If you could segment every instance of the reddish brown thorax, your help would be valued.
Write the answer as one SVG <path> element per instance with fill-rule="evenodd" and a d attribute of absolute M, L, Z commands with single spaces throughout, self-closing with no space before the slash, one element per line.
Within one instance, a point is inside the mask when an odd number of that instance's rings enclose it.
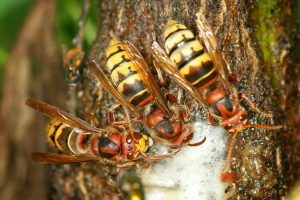
<path fill-rule="evenodd" d="M 121 140 L 122 136 L 118 131 L 117 133 L 113 133 L 99 137 L 97 141 L 93 141 L 93 146 L 96 146 L 98 147 L 98 154 L 102 157 L 110 159 L 118 155 L 120 155 L 121 151 Z M 96 147 L 92 148 L 94 149 Z"/>
<path fill-rule="evenodd" d="M 163 112 L 163 111 L 159 109 L 155 109 L 152 113 L 147 116 L 147 123 L 150 128 L 154 127 L 155 126 L 163 120 L 164 120 L 165 116 L 166 116 Z"/>
<path fill-rule="evenodd" d="M 193 130 L 190 128 L 184 127 L 181 121 L 177 120 L 170 119 L 166 114 L 164 114 L 162 110 L 158 109 L 157 109 L 150 113 L 147 117 L 147 125 L 155 131 L 158 136 L 169 141 L 169 145 L 176 148 L 181 146 L 191 140 L 191 139 L 193 135 Z M 187 115 L 186 113 L 182 115 Z"/>
<path fill-rule="evenodd" d="M 218 87 L 216 88 L 212 91 L 207 94 L 207 101 L 209 105 L 211 105 L 217 102 L 227 96 L 226 95 L 226 94 L 224 90 L 223 89 L 223 88 Z"/>
<path fill-rule="evenodd" d="M 149 127 L 154 129 L 158 134 L 159 137 L 166 139 L 171 139 L 175 137 L 181 132 L 181 128 L 182 128 L 181 122 L 175 120 L 171 120 L 166 114 L 165 115 L 161 109 L 155 109 L 154 111 L 147 116 L 147 123 Z"/>
<path fill-rule="evenodd" d="M 224 119 L 229 118 L 233 116 L 235 112 L 235 109 L 233 105 L 232 101 L 225 92 L 223 88 L 221 87 L 216 87 L 210 92 L 208 92 L 206 96 L 207 102 L 208 103 L 213 114 Z"/>

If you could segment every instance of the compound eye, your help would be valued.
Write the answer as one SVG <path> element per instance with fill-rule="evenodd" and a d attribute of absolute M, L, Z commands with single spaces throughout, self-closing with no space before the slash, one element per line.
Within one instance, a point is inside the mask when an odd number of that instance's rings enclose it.
<path fill-rule="evenodd" d="M 245 122 L 247 121 L 248 117 L 245 115 L 241 115 L 240 117 L 240 121 Z"/>
<path fill-rule="evenodd" d="M 134 158 L 133 153 L 130 149 L 127 154 L 127 158 L 130 160 Z"/>
<path fill-rule="evenodd" d="M 224 128 L 226 129 L 224 130 L 230 131 L 232 129 L 232 125 L 231 124 L 227 124 Z"/>
<path fill-rule="evenodd" d="M 126 141 L 127 144 L 131 144 L 132 143 L 132 139 L 131 138 L 127 138 Z"/>

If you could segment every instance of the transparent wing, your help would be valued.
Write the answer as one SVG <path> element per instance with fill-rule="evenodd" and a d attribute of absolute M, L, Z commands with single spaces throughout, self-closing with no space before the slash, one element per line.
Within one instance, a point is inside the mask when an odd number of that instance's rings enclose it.
<path fill-rule="evenodd" d="M 196 14 L 197 17 L 196 21 L 197 27 L 199 31 L 199 35 L 200 39 L 204 44 L 208 52 L 212 59 L 212 60 L 216 67 L 220 75 L 221 79 L 220 81 L 224 84 L 226 90 L 230 92 L 231 94 L 235 94 L 235 92 L 230 85 L 228 81 L 228 75 L 226 65 L 222 57 L 215 37 L 212 30 L 211 29 L 208 22 L 207 22 L 206 18 L 199 13 Z"/>
<path fill-rule="evenodd" d="M 31 159 L 36 162 L 44 164 L 59 164 L 78 163 L 83 162 L 96 161 L 98 160 L 97 157 L 93 156 L 85 155 L 78 155 L 76 156 L 63 154 L 47 153 L 34 152 L 32 153 L 31 154 Z"/>
<path fill-rule="evenodd" d="M 152 45 L 152 51 L 153 55 L 157 62 L 158 67 L 159 67 L 166 73 L 181 86 L 197 99 L 203 106 L 206 106 L 206 102 L 197 88 L 193 87 L 186 79 L 182 77 L 178 70 L 177 70 L 175 65 L 169 58 L 162 49 L 157 42 L 154 42 Z"/>
<path fill-rule="evenodd" d="M 122 105 L 127 109 L 132 112 L 136 113 L 139 117 L 141 117 L 141 113 L 133 106 L 127 101 L 125 100 L 123 96 L 112 84 L 98 65 L 94 60 L 89 59 L 88 61 L 90 70 L 94 73 L 96 77 L 108 92 Z"/>
<path fill-rule="evenodd" d="M 171 115 L 170 111 L 163 98 L 156 82 L 151 72 L 149 67 L 140 53 L 129 41 L 124 41 L 124 47 L 130 55 L 133 64 L 134 63 L 135 64 L 138 71 L 142 78 L 143 82 L 150 91 L 150 92 L 157 100 L 159 107 L 166 113 Z"/>
<path fill-rule="evenodd" d="M 41 101 L 34 99 L 30 98 L 26 100 L 26 105 L 46 115 L 59 120 L 60 121 L 68 125 L 85 131 L 91 133 L 96 133 L 98 134 L 104 131 L 103 129 L 99 129 L 90 125 L 90 124 L 86 122 L 81 119 L 76 117 L 69 113 L 59 108 Z"/>

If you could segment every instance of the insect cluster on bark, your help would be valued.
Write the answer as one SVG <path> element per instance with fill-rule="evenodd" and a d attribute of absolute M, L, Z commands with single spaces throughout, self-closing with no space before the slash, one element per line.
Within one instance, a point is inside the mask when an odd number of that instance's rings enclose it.
<path fill-rule="evenodd" d="M 32 152 L 32 159 L 37 162 L 51 164 L 58 164 L 88 162 L 99 162 L 105 165 L 112 165 L 118 168 L 128 168 L 136 166 L 146 167 L 154 161 L 166 159 L 171 159 L 184 148 L 190 148 L 204 144 L 206 138 L 195 142 L 192 137 L 196 134 L 190 121 L 190 110 L 183 102 L 179 103 L 178 99 L 183 92 L 189 93 L 208 113 L 208 123 L 217 122 L 232 136 L 228 146 L 226 163 L 220 174 L 222 181 L 237 182 L 231 167 L 233 146 L 236 136 L 247 128 L 258 128 L 274 130 L 281 128 L 281 126 L 249 123 L 248 111 L 241 105 L 240 101 L 244 100 L 252 110 L 269 119 L 272 115 L 259 110 L 246 95 L 236 89 L 234 85 L 238 80 L 220 52 L 217 41 L 205 17 L 198 13 L 196 15 L 197 35 L 182 23 L 169 19 L 163 34 L 163 48 L 154 40 L 150 54 L 153 62 L 148 64 L 137 48 L 128 40 L 121 41 L 117 38 L 113 38 L 105 51 L 107 60 L 106 68 L 101 68 L 95 60 L 88 58 L 87 64 L 83 63 L 84 53 L 79 44 L 65 54 L 64 61 L 69 86 L 75 87 L 82 71 L 81 67 L 88 67 L 100 84 L 115 100 L 116 104 L 107 109 L 106 116 L 107 126 L 99 127 L 100 116 L 99 111 L 104 102 L 100 96 L 90 114 L 89 122 L 84 121 L 62 109 L 35 99 L 27 99 L 26 104 L 36 110 L 52 118 L 48 128 L 47 135 L 49 143 L 63 154 Z M 141 182 L 134 175 L 129 174 L 121 181 L 126 194 L 137 199 L 144 199 L 144 194 Z M 178 97 L 168 93 L 161 89 L 165 87 L 164 76 L 168 75 L 179 87 Z M 151 150 L 154 143 L 158 143 L 168 148 L 168 154 L 160 154 Z M 156 72 L 155 76 L 151 73 L 154 68 Z"/>

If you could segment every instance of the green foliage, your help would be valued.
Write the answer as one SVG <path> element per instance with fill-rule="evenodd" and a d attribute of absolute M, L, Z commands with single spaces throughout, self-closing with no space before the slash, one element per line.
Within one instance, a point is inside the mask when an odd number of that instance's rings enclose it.
<path fill-rule="evenodd" d="M 1 27 L 0 35 L 1 51 L 0 49 L 1 53 L 7 51 L 6 49 L 10 49 L 12 46 L 17 33 L 21 26 L 30 8 L 31 8 L 34 1 L 32 0 L 3 0 L 5 1 L 0 1 L 0 29 Z"/>
<path fill-rule="evenodd" d="M 30 11 L 30 9 L 36 1 L 34 0 L 1 0 L 0 3 L 0 71 L 0 97 L 2 93 L 4 73 L 4 66 L 12 48 L 15 40 L 20 29 L 27 15 Z M 58 0 L 57 2 L 56 25 L 55 30 L 58 48 L 62 47 L 64 43 L 68 48 L 72 48 L 72 39 L 76 36 L 78 29 L 78 22 L 81 14 L 82 0 Z M 96 33 L 96 6 L 95 0 L 90 0 L 91 4 L 87 23 L 85 27 L 84 40 L 84 48 L 87 49 L 91 44 L 95 37 Z"/>
<path fill-rule="evenodd" d="M 78 24 L 81 13 L 82 4 L 82 0 L 76 0 L 68 1 L 62 0 L 64 1 L 58 1 L 57 10 L 56 27 L 56 31 L 57 41 L 59 45 L 65 44 L 67 47 L 72 48 L 72 39 L 76 36 L 78 29 Z M 96 35 L 96 10 L 95 1 L 91 0 L 91 3 L 87 22 L 85 26 L 84 37 L 84 48 L 86 49 L 90 46 Z"/>
<path fill-rule="evenodd" d="M 2 94 L 3 83 L 4 75 L 4 66 L 8 57 L 10 51 L 14 43 L 14 41 L 29 10 L 32 6 L 34 2 L 33 0 L 4 0 L 0 1 L 0 34 L 0 94 Z"/>

